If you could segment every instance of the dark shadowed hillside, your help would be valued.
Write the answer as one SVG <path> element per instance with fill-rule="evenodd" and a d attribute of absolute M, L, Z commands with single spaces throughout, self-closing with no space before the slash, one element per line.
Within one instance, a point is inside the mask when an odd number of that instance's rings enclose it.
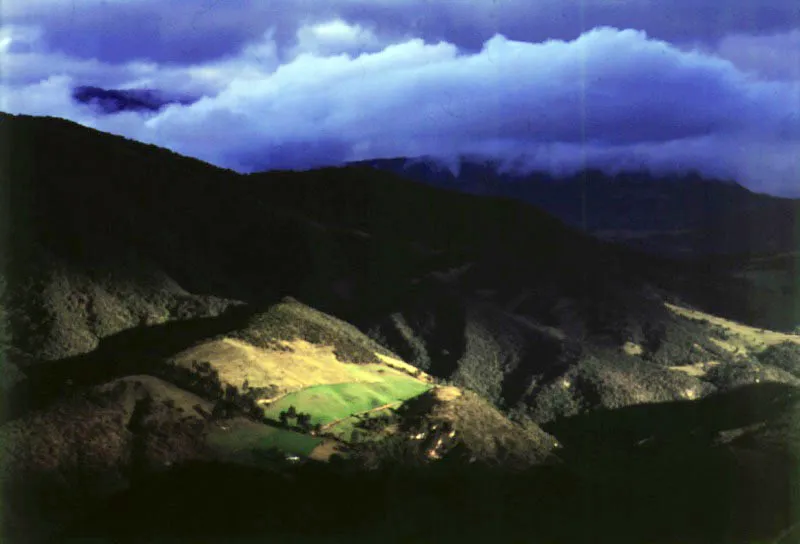
<path fill-rule="evenodd" d="M 787 508 L 794 484 L 778 484 L 794 454 L 795 387 L 800 386 L 800 336 L 758 328 L 797 322 L 796 306 L 755 300 L 749 279 L 721 273 L 718 264 L 686 264 L 599 241 L 522 202 L 434 188 L 364 167 L 242 175 L 57 119 L 2 115 L 0 129 L 9 143 L 2 148 L 2 301 L 3 433 L 4 490 L 25 497 L 11 511 L 10 535 L 99 534 L 113 538 L 130 523 L 144 535 L 188 531 L 198 514 L 215 531 L 298 536 L 305 515 L 321 524 L 358 519 L 356 537 L 385 533 L 402 524 L 409 539 L 431 534 L 442 516 L 445 538 L 464 533 L 453 511 L 475 509 L 486 534 L 500 526 L 514 539 L 541 523 L 542 541 L 591 542 L 590 533 L 564 527 L 571 518 L 624 542 L 739 542 L 776 535 L 797 519 Z M 763 495 L 747 493 L 760 464 L 770 464 L 769 487 L 778 491 L 774 514 L 754 508 Z M 290 493 L 288 481 L 344 508 L 325 513 L 312 501 L 293 509 L 273 495 Z M 244 499 L 244 480 L 258 483 L 271 512 L 256 520 L 254 499 Z M 704 516 L 698 510 L 729 477 L 735 480 L 726 499 Z M 510 506 L 516 501 L 551 505 L 530 519 Z M 674 509 L 677 522 L 671 531 L 647 504 Z M 378 495 L 395 519 L 365 511 Z M 458 499 L 443 490 L 454 480 L 471 487 Z M 339 500 L 344 480 L 353 482 L 354 503 Z M 510 471 L 529 471 L 506 491 L 489 482 L 515 481 Z M 667 470 L 679 471 L 687 488 L 670 487 Z M 750 512 L 753 519 L 727 528 L 725 518 Z M 119 526 L 105 511 L 109 499 L 123 514 Z M 427 481 L 442 492 L 434 498 L 418 493 Z M 729 411 L 738 401 L 754 406 L 752 411 Z M 621 520 L 639 515 L 641 522 L 620 528 Z M 663 488 L 669 490 L 653 503 L 644 500 Z M 201 506 L 204 493 L 220 502 Z M 496 496 L 503 514 L 485 498 Z M 777 391 L 779 405 L 764 400 Z"/>
<path fill-rule="evenodd" d="M 777 317 L 764 311 L 737 282 L 704 269 L 645 256 L 588 238 L 538 210 L 511 200 L 460 194 L 409 182 L 365 168 L 326 169 L 303 173 L 281 172 L 241 176 L 155 148 L 91 131 L 61 120 L 5 116 L 2 122 L 15 137 L 7 150 L 4 187 L 12 204 L 7 294 L 14 348 L 32 358 L 55 360 L 91 351 L 101 338 L 144 325 L 215 316 L 234 304 L 266 305 L 287 294 L 351 322 L 417 366 L 478 391 L 505 408 L 532 406 L 541 417 L 550 409 L 536 408 L 553 380 L 587 371 L 593 376 L 567 381 L 599 387 L 591 361 L 629 360 L 633 379 L 618 403 L 682 397 L 689 388 L 702 395 L 717 386 L 668 368 L 713 361 L 730 365 L 753 355 L 719 348 L 712 326 L 667 309 L 665 299 L 682 306 L 692 302 L 730 316 L 761 324 Z M 577 400 L 561 400 L 552 415 L 608 402 L 603 394 L 580 390 Z M 632 392 L 663 383 L 650 393 Z"/>
<path fill-rule="evenodd" d="M 655 256 L 659 255 L 686 261 L 695 272 L 682 281 L 687 269 L 670 269 L 665 275 L 677 281 L 670 290 L 685 293 L 692 292 L 693 300 L 714 311 L 767 327 L 791 330 L 800 324 L 797 275 L 800 250 L 800 200 L 775 197 L 752 192 L 733 182 L 703 178 L 695 174 L 661 177 L 647 173 L 623 172 L 613 176 L 591 170 L 563 178 L 535 172 L 526 174 L 503 170 L 498 162 L 462 159 L 457 174 L 433 160 L 397 158 L 353 163 L 382 172 L 390 172 L 410 180 L 466 194 L 507 198 L 526 203 L 552 214 L 571 226 L 602 240 L 614 242 Z"/>
<path fill-rule="evenodd" d="M 397 158 L 356 163 L 383 171 L 387 171 L 434 186 L 473 194 L 503 196 L 534 205 L 561 219 L 566 223 L 603 239 L 615 241 L 653 253 L 688 258 L 712 255 L 738 255 L 795 252 L 799 251 L 800 200 L 776 197 L 753 192 L 734 182 L 705 178 L 695 173 L 662 177 L 645 172 L 622 172 L 616 175 L 590 170 L 559 178 L 543 172 L 524 173 L 504 170 L 498 163 L 462 158 L 457 174 L 431 160 Z"/>

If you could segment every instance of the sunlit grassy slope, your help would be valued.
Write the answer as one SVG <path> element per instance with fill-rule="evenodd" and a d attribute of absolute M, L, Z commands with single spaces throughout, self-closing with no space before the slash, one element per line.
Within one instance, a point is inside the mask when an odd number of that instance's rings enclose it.
<path fill-rule="evenodd" d="M 273 392 L 260 397 L 262 401 L 266 402 L 290 392 L 325 384 L 382 382 L 388 378 L 405 378 L 418 382 L 403 371 L 383 363 L 378 364 L 370 363 L 362 365 L 342 362 L 336 357 L 333 346 L 314 344 L 301 340 L 283 342 L 278 349 L 263 349 L 234 338 L 225 338 L 201 344 L 178 355 L 175 360 L 178 364 L 189 365 L 195 361 L 206 361 L 219 371 L 221 381 L 239 387 L 246 381 L 251 388 L 269 387 Z"/>
<path fill-rule="evenodd" d="M 208 437 L 212 450 L 237 462 L 258 463 L 258 457 L 271 449 L 304 457 L 326 457 L 317 453 L 324 439 L 310 434 L 310 428 L 299 428 L 294 420 L 287 422 L 293 429 L 282 429 L 280 414 L 292 407 L 296 412 L 310 414 L 310 426 L 320 425 L 324 435 L 349 441 L 351 433 L 341 429 L 358 426 L 357 416 L 373 416 L 377 408 L 394 408 L 432 388 L 434 380 L 427 374 L 403 361 L 347 323 L 311 308 L 293 299 L 288 298 L 251 317 L 243 328 L 200 342 L 170 358 L 169 363 L 191 373 L 198 362 L 206 365 L 217 378 L 223 391 L 235 391 L 237 395 L 251 398 L 263 412 L 263 417 L 273 428 L 259 424 L 215 427 Z"/>
<path fill-rule="evenodd" d="M 675 314 L 691 319 L 703 321 L 720 328 L 726 333 L 727 338 L 723 341 L 715 338 L 715 343 L 728 350 L 734 352 L 756 354 L 771 346 L 783 343 L 794 343 L 800 345 L 800 335 L 778 332 L 754 327 L 696 310 L 687 308 L 672 304 L 665 304 Z"/>
<path fill-rule="evenodd" d="M 413 391 L 423 391 L 432 380 L 430 376 L 404 362 L 350 325 L 291 299 L 287 299 L 252 318 L 244 330 L 196 344 L 172 358 L 172 363 L 187 369 L 195 362 L 207 362 L 218 372 L 222 384 L 240 389 L 257 390 L 258 403 L 268 404 L 290 393 L 301 391 L 309 387 L 339 384 L 347 384 L 356 389 L 370 390 L 369 384 L 376 384 L 375 393 L 383 400 L 382 386 L 392 392 L 385 397 L 402 401 L 409 383 Z"/>
<path fill-rule="evenodd" d="M 280 413 L 293 405 L 297 411 L 311 414 L 311 423 L 326 425 L 353 415 L 389 405 L 397 405 L 406 400 L 427 391 L 432 386 L 409 377 L 393 376 L 385 378 L 382 382 L 362 383 L 343 383 L 310 387 L 285 396 L 266 407 L 265 416 L 278 421 Z"/>

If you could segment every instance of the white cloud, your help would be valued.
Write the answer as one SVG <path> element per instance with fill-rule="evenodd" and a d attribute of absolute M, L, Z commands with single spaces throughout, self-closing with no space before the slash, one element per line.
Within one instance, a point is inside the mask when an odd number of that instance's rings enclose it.
<path fill-rule="evenodd" d="M 460 153 L 483 153 L 510 159 L 525 155 L 527 163 L 561 172 L 587 165 L 613 169 L 644 164 L 659 170 L 693 168 L 775 192 L 796 192 L 800 171 L 798 160 L 800 83 L 783 81 L 763 81 L 749 76 L 729 60 L 701 53 L 683 51 L 638 31 L 598 28 L 573 41 L 519 42 L 495 35 L 479 52 L 467 54 L 448 42 L 428 43 L 416 38 L 360 55 L 307 51 L 281 66 L 271 32 L 233 56 L 193 66 L 166 66 L 140 62 L 112 66 L 42 53 L 34 65 L 43 70 L 47 59 L 56 59 L 61 76 L 40 81 L 25 76 L 19 53 L 5 53 L 3 58 L 18 62 L 15 83 L 5 85 L 2 106 L 6 111 L 53 114 L 159 145 L 224 166 L 245 170 L 314 165 L 384 156 L 434 155 L 447 158 Z M 146 84 L 169 90 L 203 89 L 208 96 L 190 106 L 171 105 L 157 114 L 99 117 L 69 102 L 69 87 L 94 73 L 118 85 Z M 327 31 L 330 44 L 357 44 L 361 30 L 346 24 L 316 33 L 315 48 Z"/>
<path fill-rule="evenodd" d="M 81 117 L 78 109 L 70 98 L 71 80 L 68 76 L 61 76 L 54 76 L 42 81 L 27 85 L 21 88 L 16 88 L 5 85 L 0 86 L 0 110 L 12 113 L 24 113 L 34 115 L 53 115 L 62 116 L 77 120 L 76 117 Z"/>
<path fill-rule="evenodd" d="M 380 50 L 381 43 L 377 36 L 370 30 L 357 24 L 350 24 L 340 19 L 334 19 L 326 22 L 300 26 L 296 34 L 296 43 L 289 50 L 289 57 L 294 58 L 302 54 L 310 54 L 320 56 L 332 56 L 345 53 L 356 54 L 363 52 Z"/>

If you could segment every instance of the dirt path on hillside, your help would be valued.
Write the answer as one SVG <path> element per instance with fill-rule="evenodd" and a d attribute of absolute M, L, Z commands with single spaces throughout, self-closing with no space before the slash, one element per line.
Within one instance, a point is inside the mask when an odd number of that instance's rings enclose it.
<path fill-rule="evenodd" d="M 281 394 L 277 396 L 268 398 L 261 398 L 256 401 L 259 406 L 268 406 L 274 403 L 291 394 L 295 393 L 300 390 L 291 390 L 293 391 L 288 391 Z"/>

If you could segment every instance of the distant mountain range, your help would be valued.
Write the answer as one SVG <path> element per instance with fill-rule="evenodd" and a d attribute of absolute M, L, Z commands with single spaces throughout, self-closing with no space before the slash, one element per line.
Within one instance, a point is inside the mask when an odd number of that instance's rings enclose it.
<path fill-rule="evenodd" d="M 752 192 L 734 182 L 704 178 L 697 174 L 665 177 L 657 177 L 647 173 L 624 172 L 617 175 L 609 175 L 593 169 L 560 179 L 543 172 L 521 174 L 502 170 L 497 162 L 464 158 L 456 165 L 446 166 L 438 160 L 397 158 L 365 161 L 357 163 L 435 186 L 477 195 L 504 196 L 534 205 L 556 216 L 568 224 L 605 240 L 613 241 L 653 253 L 682 258 L 693 258 L 717 255 L 737 255 L 800 252 L 800 200 L 775 197 Z"/>

